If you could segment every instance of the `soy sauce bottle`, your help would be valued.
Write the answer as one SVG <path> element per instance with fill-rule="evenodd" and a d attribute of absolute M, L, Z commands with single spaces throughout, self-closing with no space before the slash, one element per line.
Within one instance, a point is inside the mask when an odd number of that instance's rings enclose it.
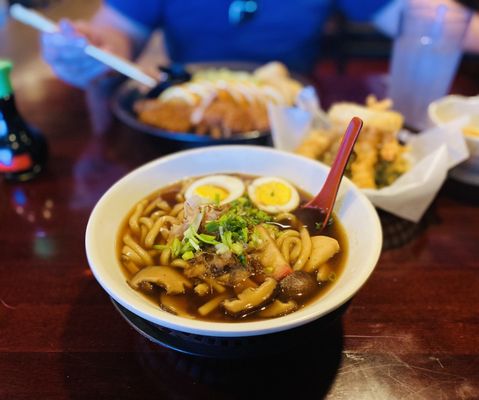
<path fill-rule="evenodd" d="M 0 59 L 0 173 L 4 175 L 5 179 L 13 181 L 26 181 L 31 179 L 40 173 L 44 166 L 47 158 L 47 146 L 44 137 L 38 132 L 29 127 L 18 112 L 16 106 L 12 87 L 10 79 L 10 72 L 12 68 L 11 62 Z"/>

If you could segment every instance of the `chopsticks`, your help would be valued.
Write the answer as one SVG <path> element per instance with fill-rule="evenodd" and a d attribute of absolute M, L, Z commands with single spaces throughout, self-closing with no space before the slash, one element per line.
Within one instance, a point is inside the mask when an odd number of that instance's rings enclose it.
<path fill-rule="evenodd" d="M 85 53 L 95 59 L 128 77 L 150 88 L 154 88 L 158 83 L 154 78 L 144 72 L 133 63 L 121 57 L 120 57 L 93 45 L 89 44 L 85 48 Z M 10 15 L 15 19 L 40 31 L 48 33 L 53 33 L 58 31 L 58 27 L 56 23 L 37 12 L 27 8 L 19 4 L 15 4 L 10 7 Z"/>

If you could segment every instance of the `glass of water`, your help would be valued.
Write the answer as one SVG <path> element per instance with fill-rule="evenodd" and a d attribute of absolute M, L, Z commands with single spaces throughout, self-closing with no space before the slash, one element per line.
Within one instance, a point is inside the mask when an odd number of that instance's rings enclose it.
<path fill-rule="evenodd" d="M 390 67 L 389 97 L 393 100 L 395 109 L 403 114 L 407 125 L 418 130 L 427 128 L 430 124 L 427 113 L 427 107 L 433 101 L 447 94 L 458 67 L 462 54 L 462 43 L 470 21 L 472 13 L 464 7 L 449 2 L 442 4 L 437 1 L 432 1 L 426 5 L 414 5 L 411 1 L 406 5 L 402 13 L 398 35 L 394 41 Z"/>

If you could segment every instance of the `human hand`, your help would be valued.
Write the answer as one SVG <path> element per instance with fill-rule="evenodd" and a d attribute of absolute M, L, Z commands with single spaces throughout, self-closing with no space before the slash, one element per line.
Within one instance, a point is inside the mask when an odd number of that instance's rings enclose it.
<path fill-rule="evenodd" d="M 85 48 L 89 43 L 107 50 L 107 46 L 102 39 L 101 35 L 90 24 L 79 22 L 74 23 L 68 20 L 61 20 L 59 24 L 59 28 L 58 32 L 50 33 L 43 33 L 41 37 L 42 51 L 43 58 L 51 67 L 57 76 L 64 81 L 74 86 L 81 88 L 85 88 L 91 81 L 107 72 L 109 68 L 85 53 Z"/>

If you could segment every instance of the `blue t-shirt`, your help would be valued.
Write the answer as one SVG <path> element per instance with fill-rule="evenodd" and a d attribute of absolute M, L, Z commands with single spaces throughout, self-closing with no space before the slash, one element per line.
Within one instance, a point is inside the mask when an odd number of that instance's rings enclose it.
<path fill-rule="evenodd" d="M 242 61 L 267 62 L 273 60 L 283 61 L 291 70 L 306 71 L 311 69 L 319 55 L 319 43 L 324 24 L 334 7 L 341 9 L 347 17 L 357 20 L 367 20 L 389 0 L 370 0 L 366 1 L 350 0 L 259 0 L 247 2 L 258 6 L 251 14 L 246 14 L 243 22 L 236 24 L 230 20 L 231 4 L 244 5 L 245 1 L 231 0 L 143 0 L 139 1 L 123 0 L 105 0 L 107 4 L 126 16 L 152 30 L 159 28 L 164 32 L 167 49 L 172 60 L 181 63 L 207 61 Z"/>

